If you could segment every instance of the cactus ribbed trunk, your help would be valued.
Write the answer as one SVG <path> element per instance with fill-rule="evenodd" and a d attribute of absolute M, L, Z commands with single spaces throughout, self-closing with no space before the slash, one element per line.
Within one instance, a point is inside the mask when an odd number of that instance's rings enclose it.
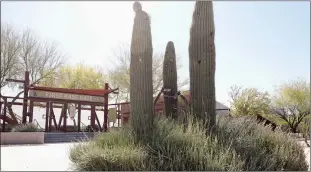
<path fill-rule="evenodd" d="M 153 92 L 152 69 L 152 56 L 153 52 L 151 30 L 150 23 L 150 19 L 147 13 L 143 11 L 139 2 L 135 2 L 133 8 L 136 13 L 134 21 L 132 36 L 131 47 L 130 74 L 130 104 L 131 112 L 130 123 L 138 140 L 141 140 L 148 136 L 152 129 L 153 119 Z"/>
<path fill-rule="evenodd" d="M 190 84 L 191 100 L 191 105 L 193 114 L 199 119 L 203 120 L 209 129 L 215 125 L 216 119 L 216 110 L 215 87 L 215 45 L 214 40 L 215 32 L 213 10 L 213 6 L 212 1 L 197 1 L 195 4 L 195 9 L 193 13 L 192 24 L 190 32 L 189 55 Z"/>
<path fill-rule="evenodd" d="M 167 117 L 177 118 L 177 108 L 178 98 L 176 94 L 177 94 L 177 75 L 176 58 L 174 44 L 173 42 L 169 41 L 167 44 L 166 49 L 163 66 L 163 81 L 164 93 L 165 113 Z"/>

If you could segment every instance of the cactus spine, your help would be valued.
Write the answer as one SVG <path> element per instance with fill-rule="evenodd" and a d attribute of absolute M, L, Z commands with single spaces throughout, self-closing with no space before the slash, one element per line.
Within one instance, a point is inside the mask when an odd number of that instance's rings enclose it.
<path fill-rule="evenodd" d="M 190 83 L 191 101 L 192 111 L 198 119 L 202 119 L 209 129 L 215 124 L 216 118 L 216 110 L 215 87 L 215 45 L 214 40 L 215 32 L 213 10 L 213 6 L 212 1 L 196 1 L 195 5 L 195 9 L 193 13 L 192 23 L 190 31 L 189 56 Z"/>
<path fill-rule="evenodd" d="M 130 100 L 131 114 L 130 123 L 138 140 L 141 140 L 147 136 L 148 136 L 152 129 L 153 119 L 153 92 L 152 69 L 152 56 L 153 52 L 151 30 L 150 23 L 150 19 L 147 13 L 143 11 L 140 3 L 135 1 L 133 8 L 136 14 L 134 20 L 131 45 L 130 75 Z"/>
<path fill-rule="evenodd" d="M 178 117 L 177 116 L 177 104 L 178 100 L 177 93 L 177 75 L 176 58 L 174 44 L 171 40 L 167 44 L 164 58 L 163 67 L 163 80 L 164 94 L 165 112 L 166 116 L 170 116 L 174 118 Z"/>

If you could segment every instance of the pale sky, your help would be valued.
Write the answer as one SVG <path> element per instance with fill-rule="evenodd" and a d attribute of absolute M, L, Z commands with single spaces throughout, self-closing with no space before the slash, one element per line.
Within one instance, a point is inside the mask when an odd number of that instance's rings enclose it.
<path fill-rule="evenodd" d="M 214 3 L 216 56 L 216 100 L 227 105 L 229 87 L 235 84 L 245 87 L 255 87 L 273 94 L 274 87 L 284 81 L 292 80 L 299 77 L 310 81 L 310 2 L 267 2 L 252 2 L 248 1 L 240 2 L 219 1 Z M 131 1 L 125 2 L 120 1 L 116 2 L 68 2 L 53 1 L 37 2 L 8 2 L 1 2 L 1 21 L 12 24 L 17 29 L 30 28 L 44 40 L 56 41 L 60 46 L 63 52 L 70 56 L 69 62 L 73 64 L 81 62 L 91 65 L 98 65 L 105 68 L 111 67 L 112 53 L 114 48 L 121 44 L 130 44 L 134 14 Z M 182 78 L 189 77 L 188 56 L 189 33 L 194 5 L 194 1 L 183 2 L 179 1 L 166 2 L 162 1 L 152 2 L 141 2 L 143 8 L 151 17 L 151 24 L 154 52 L 164 52 L 167 41 L 174 41 L 176 52 L 180 57 L 183 66 L 178 75 Z"/>

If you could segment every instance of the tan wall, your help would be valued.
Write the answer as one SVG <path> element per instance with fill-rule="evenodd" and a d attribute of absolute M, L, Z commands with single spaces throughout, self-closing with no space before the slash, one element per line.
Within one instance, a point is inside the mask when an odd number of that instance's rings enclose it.
<path fill-rule="evenodd" d="M 44 132 L 2 132 L 0 133 L 1 137 L 1 145 L 10 144 L 43 144 L 44 142 Z"/>

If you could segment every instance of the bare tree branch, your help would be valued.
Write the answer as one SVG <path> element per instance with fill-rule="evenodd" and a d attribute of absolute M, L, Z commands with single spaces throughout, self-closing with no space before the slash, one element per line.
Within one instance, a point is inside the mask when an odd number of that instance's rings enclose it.
<path fill-rule="evenodd" d="M 18 56 L 21 49 L 21 45 L 19 40 L 20 38 L 16 31 L 11 26 L 7 24 L 1 23 L 1 61 L 0 84 L 0 88 L 6 86 L 7 84 L 6 80 L 4 79 L 11 78 L 12 78 L 19 74 L 18 65 Z"/>
<path fill-rule="evenodd" d="M 120 100 L 124 100 L 129 101 L 130 83 L 130 72 L 129 68 L 130 64 L 130 46 L 127 44 L 121 44 L 120 46 L 116 48 L 113 52 L 113 57 L 110 58 L 112 63 L 114 67 L 113 69 L 109 71 L 109 77 L 110 82 L 113 86 L 114 87 L 118 87 L 120 88 L 119 93 L 120 91 Z M 155 96 L 161 89 L 163 85 L 163 77 L 162 75 L 164 55 L 160 53 L 154 53 L 153 58 L 153 65 L 152 69 L 153 73 L 153 90 Z M 182 81 L 178 80 L 178 87 L 182 87 L 188 84 L 189 80 L 187 79 Z M 181 67 L 180 63 L 177 64 L 177 69 L 180 69 Z"/>

